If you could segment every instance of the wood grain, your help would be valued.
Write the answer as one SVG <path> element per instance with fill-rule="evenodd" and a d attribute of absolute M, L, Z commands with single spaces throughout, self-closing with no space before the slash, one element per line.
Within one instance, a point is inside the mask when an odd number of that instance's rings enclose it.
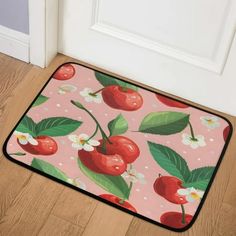
<path fill-rule="evenodd" d="M 80 228 L 80 227 L 62 219 L 52 215 L 50 215 L 43 227 L 40 231 L 38 235 L 41 236 L 78 236 L 82 234 L 83 230 L 83 228 Z"/>
<path fill-rule="evenodd" d="M 81 235 L 85 236 L 98 235 L 108 236 L 112 235 L 121 236 L 150 236 L 154 235 L 171 236 L 179 234 L 162 228 L 125 213 L 57 183 L 21 167 L 9 161 L 0 152 L 0 235 L 12 235 L 16 236 L 21 235 Z M 1 129 L 0 142 L 2 146 L 7 136 L 26 109 L 43 86 L 50 76 L 59 65 L 67 61 L 77 61 L 68 57 L 61 55 L 57 56 L 48 68 L 42 69 L 22 62 L 4 55 L 0 53 L 0 131 Z M 234 134 L 204 205 L 194 225 L 187 231 L 181 234 L 184 236 L 192 235 L 197 236 L 202 235 L 206 236 L 215 235 L 236 235 L 236 187 L 235 183 L 236 175 L 236 132 Z M 227 117 L 232 123 L 235 129 L 236 125 L 236 118 L 226 115 L 218 113 Z"/>

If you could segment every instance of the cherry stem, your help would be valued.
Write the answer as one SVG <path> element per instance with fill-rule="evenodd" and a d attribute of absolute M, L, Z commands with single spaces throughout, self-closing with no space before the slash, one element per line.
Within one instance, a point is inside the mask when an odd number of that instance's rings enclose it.
<path fill-rule="evenodd" d="M 181 204 L 182 216 L 182 224 L 185 224 L 186 223 L 185 216 L 185 210 L 183 204 Z"/>
<path fill-rule="evenodd" d="M 9 153 L 9 155 L 23 156 L 27 155 L 25 154 L 27 153 L 17 152 L 15 153 Z"/>
<path fill-rule="evenodd" d="M 89 94 L 93 96 L 94 96 L 98 93 L 102 91 L 104 88 L 102 88 L 98 90 L 95 92 Z"/>
<path fill-rule="evenodd" d="M 159 172 L 158 177 L 160 178 L 162 176 Z"/>
<path fill-rule="evenodd" d="M 76 102 L 72 100 L 71 103 L 80 109 L 81 109 L 87 112 L 90 116 L 95 122 L 97 126 L 97 127 L 100 131 L 103 139 L 105 139 L 105 141 L 108 141 L 111 145 L 111 143 L 108 137 L 104 131 L 103 130 L 99 123 L 92 113 L 81 104 L 78 102 Z"/>
<path fill-rule="evenodd" d="M 89 141 L 90 140 L 96 135 L 99 128 L 97 124 L 96 127 L 96 128 L 94 132 L 86 141 Z"/>
<path fill-rule="evenodd" d="M 191 137 L 193 141 L 197 141 L 197 139 L 195 137 L 194 133 L 193 128 L 190 122 L 189 123 L 191 135 L 193 137 Z"/>

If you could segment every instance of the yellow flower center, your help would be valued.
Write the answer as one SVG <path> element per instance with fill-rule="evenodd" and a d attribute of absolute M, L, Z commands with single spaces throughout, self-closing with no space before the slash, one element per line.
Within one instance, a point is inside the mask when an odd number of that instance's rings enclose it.
<path fill-rule="evenodd" d="M 206 121 L 210 124 L 213 124 L 215 122 L 211 119 L 207 119 Z"/>
<path fill-rule="evenodd" d="M 86 140 L 82 139 L 81 138 L 80 142 L 83 146 L 86 142 Z"/>
<path fill-rule="evenodd" d="M 21 134 L 20 134 L 16 136 L 19 140 L 27 140 L 26 136 Z"/>
<path fill-rule="evenodd" d="M 191 197 L 196 200 L 200 199 L 200 197 L 197 193 L 193 192 L 192 194 L 191 192 Z"/>

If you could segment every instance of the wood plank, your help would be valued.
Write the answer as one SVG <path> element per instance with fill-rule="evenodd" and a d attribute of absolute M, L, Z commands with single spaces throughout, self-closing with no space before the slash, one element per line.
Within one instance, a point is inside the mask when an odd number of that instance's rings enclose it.
<path fill-rule="evenodd" d="M 131 223 L 129 228 L 126 234 L 126 236 L 134 236 L 132 235 L 139 236 L 149 235 L 151 236 L 153 235 L 169 236 L 171 235 L 171 231 L 167 230 L 156 225 L 152 224 L 140 219 L 135 217 Z"/>
<path fill-rule="evenodd" d="M 63 190 L 64 186 L 56 183 L 44 177 L 37 174 L 33 174 L 26 186 L 23 187 L 21 191 L 16 198 L 13 204 L 7 211 L 4 217 L 1 218 L 0 223 L 0 232 L 4 235 L 37 235 L 40 229 L 48 217 L 58 197 Z"/>
<path fill-rule="evenodd" d="M 38 235 L 41 236 L 78 236 L 82 234 L 83 230 L 83 228 L 81 228 L 78 226 L 52 215 L 50 215 L 45 224 L 40 231 Z"/>
<path fill-rule="evenodd" d="M 23 187 L 27 184 L 32 173 L 31 171 L 27 171 L 21 167 L 15 164 L 11 163 L 7 160 L 5 158 L 1 161 L 0 168 L 1 177 L 0 180 L 0 218 L 2 218 L 5 214 L 7 210 L 12 204 L 15 198 L 19 193 Z"/>
<path fill-rule="evenodd" d="M 229 204 L 222 204 L 221 210 L 216 224 L 212 235 L 217 236 L 235 236 L 236 234 L 236 207 L 233 206 Z"/>
<path fill-rule="evenodd" d="M 85 227 L 89 220 L 98 202 L 90 197 L 89 197 L 74 190 L 67 188 L 66 188 L 60 196 L 58 200 L 53 209 L 52 214 L 63 219 L 80 226 Z"/>
<path fill-rule="evenodd" d="M 112 207 L 102 203 L 99 203 L 82 235 L 85 236 L 97 235 L 110 236 L 114 236 L 114 235 L 118 236 L 125 235 L 133 218 L 134 217 L 130 215 Z"/>

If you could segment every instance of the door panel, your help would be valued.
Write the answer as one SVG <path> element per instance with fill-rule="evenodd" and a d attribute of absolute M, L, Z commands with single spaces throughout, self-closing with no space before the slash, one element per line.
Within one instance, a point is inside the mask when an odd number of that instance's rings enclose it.
<path fill-rule="evenodd" d="M 236 1 L 224 0 L 200 0 L 196 1 L 180 0 L 176 1 L 170 0 L 131 1 L 93 0 L 60 0 L 59 15 L 59 50 L 63 53 L 104 68 L 160 89 L 210 107 L 236 115 L 236 96 L 234 91 L 236 86 L 235 78 L 236 66 L 236 42 L 234 38 L 236 18 Z"/>

